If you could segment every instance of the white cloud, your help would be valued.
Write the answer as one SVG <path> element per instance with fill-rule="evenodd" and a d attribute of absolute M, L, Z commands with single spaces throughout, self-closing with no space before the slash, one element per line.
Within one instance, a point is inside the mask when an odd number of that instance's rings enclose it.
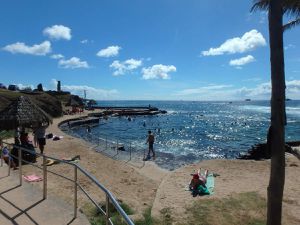
<path fill-rule="evenodd" d="M 25 44 L 21 42 L 19 42 L 5 46 L 3 49 L 4 50 L 10 52 L 14 54 L 20 53 L 21 54 L 42 55 L 45 55 L 51 52 L 51 44 L 49 41 L 45 41 L 40 44 L 36 44 L 32 46 L 28 46 Z"/>
<path fill-rule="evenodd" d="M 212 85 L 204 87 L 201 89 L 208 90 L 217 90 L 227 88 L 232 87 L 232 85 Z"/>
<path fill-rule="evenodd" d="M 126 73 L 127 71 L 131 71 L 136 69 L 142 65 L 142 60 L 128 59 L 127 61 L 121 62 L 117 60 L 113 61 L 113 63 L 109 66 L 115 70 L 113 73 L 114 76 L 122 75 Z"/>
<path fill-rule="evenodd" d="M 267 83 L 262 83 L 253 88 L 245 88 L 245 87 L 235 90 L 235 94 L 242 96 L 245 98 L 264 99 L 270 99 L 271 93 L 271 83 L 269 82 L 265 82 Z M 292 80 L 290 81 L 286 81 L 286 96 L 289 98 L 296 99 L 300 99 L 300 80 Z"/>
<path fill-rule="evenodd" d="M 88 41 L 89 40 L 85 39 L 81 41 L 80 42 L 80 43 L 85 44 L 89 43 L 88 42 Z"/>
<path fill-rule="evenodd" d="M 211 56 L 227 54 L 242 53 L 254 50 L 258 47 L 264 46 L 266 45 L 266 41 L 261 33 L 256 30 L 252 30 L 248 32 L 247 32 L 241 37 L 237 37 L 230 39 L 226 40 L 223 44 L 216 48 L 211 48 L 207 51 L 202 51 L 202 55 L 205 56 Z"/>
<path fill-rule="evenodd" d="M 102 57 L 111 57 L 118 56 L 119 52 L 121 49 L 121 47 L 119 46 L 110 46 L 104 49 L 101 49 L 97 54 L 97 56 Z"/>
<path fill-rule="evenodd" d="M 61 59 L 65 57 L 61 54 L 54 54 L 50 56 L 50 58 L 55 59 Z"/>
<path fill-rule="evenodd" d="M 63 91 L 68 91 L 74 94 L 81 96 L 83 96 L 84 90 L 85 90 L 87 94 L 87 98 L 90 98 L 98 100 L 108 99 L 112 99 L 116 98 L 119 94 L 119 91 L 115 89 L 107 90 L 108 89 L 95 88 L 90 86 L 84 85 L 62 85 L 61 87 Z M 53 89 L 56 90 L 57 85 L 57 81 L 56 79 L 52 79 L 50 83 Z"/>
<path fill-rule="evenodd" d="M 249 56 L 243 57 L 238 59 L 230 60 L 229 65 L 234 66 L 242 66 L 244 65 L 255 61 L 255 58 L 251 55 L 247 55 Z"/>
<path fill-rule="evenodd" d="M 257 85 L 251 88 L 248 87 L 234 88 L 234 86 L 228 85 L 217 85 L 197 88 L 193 88 L 181 90 L 173 94 L 177 99 L 179 95 L 180 98 L 194 100 L 243 100 L 249 98 L 255 100 L 269 100 L 271 96 L 271 82 L 264 82 Z M 286 82 L 286 97 L 293 99 L 300 99 L 300 80 L 291 80 Z"/>
<path fill-rule="evenodd" d="M 200 94 L 204 94 L 211 91 L 222 90 L 232 87 L 232 85 L 208 85 L 210 86 L 206 86 L 197 88 L 185 89 L 177 92 L 175 95 L 182 96 L 189 95 Z"/>
<path fill-rule="evenodd" d="M 151 67 L 145 68 L 142 69 L 142 74 L 143 74 L 142 78 L 146 80 L 151 79 L 160 79 L 158 78 L 165 79 L 170 79 L 170 77 L 168 73 L 172 72 L 176 72 L 176 67 L 172 65 L 168 65 L 156 64 Z"/>
<path fill-rule="evenodd" d="M 260 15 L 259 23 L 261 24 L 265 24 L 268 18 L 268 12 L 261 12 Z"/>
<path fill-rule="evenodd" d="M 286 84 L 288 92 L 291 92 L 300 93 L 300 80 L 292 80 L 290 81 L 286 81 Z"/>
<path fill-rule="evenodd" d="M 253 77 L 255 78 L 251 78 L 243 80 L 245 82 L 256 82 L 261 81 L 261 78 L 257 77 Z"/>
<path fill-rule="evenodd" d="M 81 61 L 80 58 L 74 57 L 73 57 L 68 60 L 60 59 L 58 63 L 59 66 L 63 68 L 69 68 L 73 69 L 78 68 L 89 68 L 89 66 L 87 62 L 85 61 Z"/>
<path fill-rule="evenodd" d="M 254 88 L 243 88 L 243 92 L 248 95 L 246 96 L 253 97 L 257 97 L 261 98 L 267 96 L 267 97 L 271 96 L 271 83 L 269 82 L 265 82 L 267 83 L 262 83 L 258 85 Z M 288 96 L 291 98 L 299 99 L 300 97 L 300 80 L 293 80 L 289 81 L 286 81 L 286 96 Z"/>
<path fill-rule="evenodd" d="M 296 46 L 292 44 L 289 44 L 285 46 L 284 49 L 285 50 L 292 49 L 296 47 Z"/>
<path fill-rule="evenodd" d="M 31 88 L 33 90 L 34 89 L 34 85 L 30 84 L 31 85 L 17 84 L 17 86 L 18 86 L 20 90 L 22 90 L 26 88 Z"/>
<path fill-rule="evenodd" d="M 71 29 L 68 27 L 61 25 L 53 25 L 52 27 L 48 27 L 43 30 L 43 34 L 47 36 L 52 39 L 58 40 L 61 39 L 70 40 L 72 36 L 71 35 Z"/>
<path fill-rule="evenodd" d="M 56 90 L 57 88 L 58 81 L 55 79 L 51 79 L 50 83 L 50 87 L 52 87 L 49 89 Z"/>

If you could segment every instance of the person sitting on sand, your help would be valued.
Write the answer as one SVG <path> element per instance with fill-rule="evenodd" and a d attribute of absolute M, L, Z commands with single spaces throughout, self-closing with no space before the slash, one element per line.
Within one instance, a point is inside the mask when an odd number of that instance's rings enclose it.
<path fill-rule="evenodd" d="M 200 182 L 199 175 L 197 174 L 193 174 L 193 177 L 191 181 L 190 182 L 189 186 L 190 190 L 197 190 L 200 185 L 201 185 L 201 180 Z"/>
<path fill-rule="evenodd" d="M 30 142 L 29 138 L 28 133 L 27 133 L 24 131 L 22 131 L 20 137 L 21 145 L 26 146 L 30 143 Z"/>
<path fill-rule="evenodd" d="M 7 147 L 3 147 L 2 140 L 0 140 L 0 148 L 2 152 L 1 151 L 1 156 L 7 165 L 10 165 L 15 170 L 17 169 L 16 165 L 13 160 L 11 156 L 10 157 L 10 152 L 8 148 Z"/>
<path fill-rule="evenodd" d="M 193 174 L 193 177 L 189 185 L 189 188 L 192 192 L 193 196 L 197 196 L 199 194 L 209 194 L 209 193 L 206 186 L 207 178 L 208 174 L 208 170 L 205 170 L 205 172 L 203 176 L 201 173 L 201 168 L 197 173 Z"/>

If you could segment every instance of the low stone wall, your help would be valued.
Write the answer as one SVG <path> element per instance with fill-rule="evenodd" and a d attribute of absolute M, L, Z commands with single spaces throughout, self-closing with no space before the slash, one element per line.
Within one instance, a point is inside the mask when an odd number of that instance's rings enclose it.
<path fill-rule="evenodd" d="M 100 117 L 112 115 L 113 116 L 136 116 L 147 115 L 151 115 L 164 114 L 168 112 L 164 110 L 159 110 L 156 108 L 127 108 L 123 107 L 125 108 L 112 108 L 105 110 L 102 112 L 94 113 L 90 113 L 88 114 L 89 116 Z"/>
<path fill-rule="evenodd" d="M 71 119 L 63 121 L 62 122 L 58 124 L 58 126 L 63 128 L 64 127 L 69 127 L 69 128 L 77 126 L 86 125 L 92 124 L 99 123 L 100 118 L 98 117 L 90 117 L 86 116 L 84 117 L 77 118 L 75 119 Z"/>

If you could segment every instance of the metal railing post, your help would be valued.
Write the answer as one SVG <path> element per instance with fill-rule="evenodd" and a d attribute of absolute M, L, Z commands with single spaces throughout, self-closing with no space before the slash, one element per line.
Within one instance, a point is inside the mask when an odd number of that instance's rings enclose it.
<path fill-rule="evenodd" d="M 117 143 L 120 141 L 117 140 L 116 146 L 116 150 L 118 153 L 118 148 L 119 144 Z"/>
<path fill-rule="evenodd" d="M 74 165 L 74 218 L 77 218 L 77 167 L 78 166 Z"/>
<path fill-rule="evenodd" d="M 12 157 L 11 159 L 9 155 L 8 169 L 8 176 L 10 176 L 11 167 L 11 163 Z"/>
<path fill-rule="evenodd" d="M 79 165 L 52 157 L 46 155 L 42 155 L 43 166 L 42 168 L 33 164 L 22 159 L 22 153 L 27 152 L 31 153 L 32 152 L 20 146 L 14 146 L 18 152 L 18 160 L 20 176 L 20 185 L 22 185 L 22 162 L 24 161 L 38 168 L 43 170 L 43 195 L 44 199 L 47 198 L 47 173 L 51 173 L 68 180 L 75 183 L 74 184 L 74 220 L 77 216 L 78 202 L 78 186 L 89 199 L 101 212 L 105 217 L 106 225 L 112 224 L 110 212 L 110 207 L 114 207 L 126 222 L 126 224 L 130 225 L 134 225 L 134 224 L 123 209 L 121 207 L 115 198 L 110 192 L 110 191 L 103 186 L 99 181 L 85 170 Z M 92 183 L 96 184 L 97 187 L 105 193 L 106 197 L 106 210 L 101 209 L 97 203 L 87 192 L 80 184 L 78 180 L 78 170 L 82 172 L 84 176 L 90 179 Z M 48 158 L 54 160 L 56 160 L 62 163 L 74 166 L 74 180 L 64 176 L 56 173 L 50 170 L 47 170 L 46 162 Z M 110 145 L 113 146 L 113 143 Z M 129 147 L 132 148 L 132 146 Z"/>
<path fill-rule="evenodd" d="M 44 154 L 43 157 L 43 199 L 44 201 L 47 197 L 47 171 L 46 158 Z"/>
<path fill-rule="evenodd" d="M 19 170 L 19 180 L 21 186 L 22 184 L 22 152 L 20 147 L 18 147 L 18 156 L 19 160 L 18 158 Z"/>
<path fill-rule="evenodd" d="M 106 225 L 109 225 L 109 220 L 110 216 L 109 213 L 110 215 L 109 210 L 109 198 L 106 194 Z"/>

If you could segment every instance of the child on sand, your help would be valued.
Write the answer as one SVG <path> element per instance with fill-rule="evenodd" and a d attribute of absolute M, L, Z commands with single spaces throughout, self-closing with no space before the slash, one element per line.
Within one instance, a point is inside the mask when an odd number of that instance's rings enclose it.
<path fill-rule="evenodd" d="M 16 165 L 13 160 L 11 156 L 10 157 L 10 152 L 8 148 L 7 147 L 3 147 L 3 144 L 1 138 L 0 141 L 0 146 L 1 156 L 5 162 L 7 164 L 11 166 L 14 170 L 18 169 L 16 167 Z"/>

